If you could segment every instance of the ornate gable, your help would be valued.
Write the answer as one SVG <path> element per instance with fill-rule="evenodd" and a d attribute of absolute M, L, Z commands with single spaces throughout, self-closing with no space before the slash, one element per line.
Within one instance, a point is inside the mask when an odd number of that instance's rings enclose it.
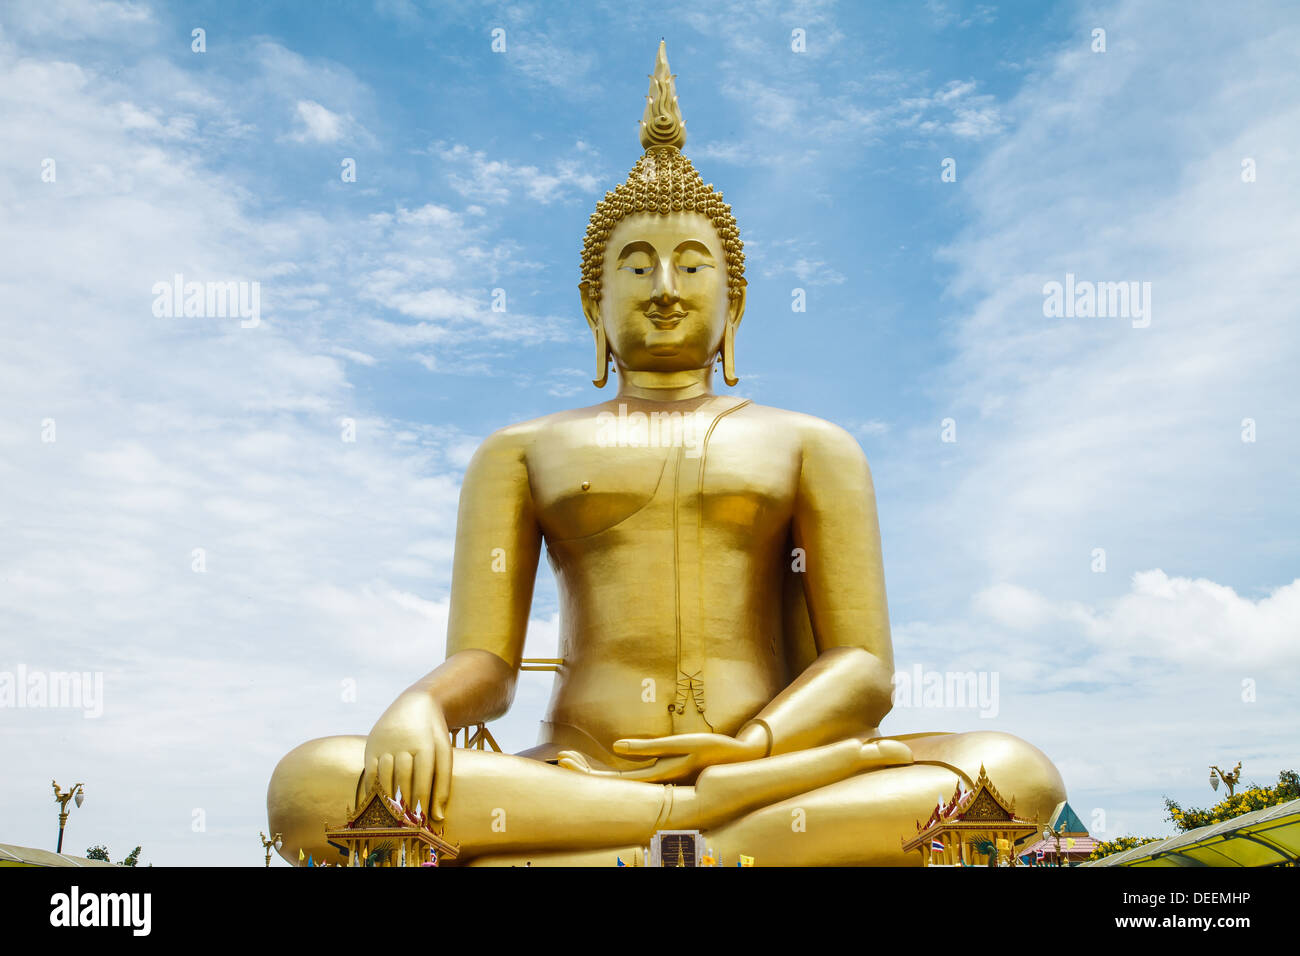
<path fill-rule="evenodd" d="M 406 826 L 404 822 L 396 816 L 380 792 L 372 790 L 368 800 L 364 802 L 362 810 L 348 821 L 347 827 L 355 829 L 382 829 Z"/>
<path fill-rule="evenodd" d="M 1014 800 L 1008 801 L 1003 797 L 988 777 L 985 767 L 981 764 L 980 771 L 973 788 L 962 800 L 955 809 L 954 816 L 964 820 L 980 821 L 985 820 L 1007 821 L 1016 819 Z"/>
<path fill-rule="evenodd" d="M 969 821 L 1007 821 L 1012 819 L 1012 814 L 1001 806 L 986 790 L 979 793 L 961 814 L 961 819 Z"/>

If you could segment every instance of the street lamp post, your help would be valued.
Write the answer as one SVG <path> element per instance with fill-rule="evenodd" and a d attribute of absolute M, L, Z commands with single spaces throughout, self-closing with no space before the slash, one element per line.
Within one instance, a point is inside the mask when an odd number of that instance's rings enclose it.
<path fill-rule="evenodd" d="M 278 849 L 282 842 L 282 836 L 278 831 L 268 840 L 266 836 L 263 832 L 259 832 L 259 836 L 262 844 L 265 850 L 265 865 L 269 868 L 272 849 Z"/>
<path fill-rule="evenodd" d="M 1060 843 L 1065 823 L 1063 820 L 1056 831 L 1051 830 L 1050 825 L 1045 825 L 1042 834 L 1044 841 L 1051 839 L 1055 839 L 1055 855 L 1057 867 L 1062 866 L 1061 859 L 1061 852 Z"/>
<path fill-rule="evenodd" d="M 1210 783 L 1213 789 L 1217 791 L 1220 780 L 1227 786 L 1229 798 L 1234 795 L 1235 787 L 1240 781 L 1242 763 L 1239 761 L 1231 772 L 1226 772 L 1215 765 L 1210 766 Z"/>
<path fill-rule="evenodd" d="M 69 800 L 74 800 L 77 807 L 83 806 L 84 798 L 84 785 L 79 782 L 65 793 L 61 791 L 57 782 L 52 780 L 55 801 L 60 804 L 58 841 L 56 852 L 61 853 L 64 831 L 69 814 L 68 805 Z"/>

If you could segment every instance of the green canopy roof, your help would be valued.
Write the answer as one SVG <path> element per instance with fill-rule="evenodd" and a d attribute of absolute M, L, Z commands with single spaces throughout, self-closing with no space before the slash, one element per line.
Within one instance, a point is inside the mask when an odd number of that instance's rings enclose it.
<path fill-rule="evenodd" d="M 1219 823 L 1199 828 L 1156 842 L 1147 844 L 1085 864 L 1091 866 L 1185 867 L 1191 866 L 1239 867 L 1258 867 L 1300 861 L 1300 799 L 1250 812 Z"/>
<path fill-rule="evenodd" d="M 70 855 L 42 849 L 0 844 L 0 866 L 88 867 L 116 866 L 117 864 Z"/>

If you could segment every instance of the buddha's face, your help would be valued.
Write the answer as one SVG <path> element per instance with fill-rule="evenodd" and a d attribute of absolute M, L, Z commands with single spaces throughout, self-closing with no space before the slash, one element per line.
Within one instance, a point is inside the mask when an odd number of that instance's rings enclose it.
<path fill-rule="evenodd" d="M 744 298 L 729 299 L 727 265 L 718 233 L 707 216 L 692 210 L 665 214 L 642 212 L 621 219 L 612 231 L 604 255 L 600 302 L 593 302 L 584 289 L 584 311 L 594 330 L 603 325 L 606 341 L 620 369 L 669 372 L 708 367 L 719 350 L 727 323 L 738 324 L 743 313 Z"/>

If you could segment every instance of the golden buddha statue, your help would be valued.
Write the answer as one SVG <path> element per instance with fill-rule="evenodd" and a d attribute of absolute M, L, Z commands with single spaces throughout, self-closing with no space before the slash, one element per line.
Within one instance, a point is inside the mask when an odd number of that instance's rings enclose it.
<path fill-rule="evenodd" d="M 627 180 L 596 206 L 582 251 L 581 305 L 596 342 L 596 385 L 604 387 L 611 358 L 618 370 L 615 399 L 503 428 L 482 443 L 463 478 L 456 537 L 446 660 L 400 695 L 366 735 L 310 740 L 281 759 L 268 791 L 269 826 L 284 835 L 281 856 L 331 858 L 323 827 L 375 783 L 423 807 L 461 851 L 455 863 L 614 865 L 648 844 L 657 829 L 699 829 L 724 862 L 746 854 L 768 865 L 917 865 L 901 842 L 959 780 L 972 787 L 981 765 L 1029 819 L 1046 819 L 1066 794 L 1058 771 L 1041 751 L 1009 735 L 987 732 L 882 737 L 878 725 L 891 708 L 893 661 L 873 485 L 865 456 L 851 435 L 826 421 L 713 392 L 714 363 L 719 359 L 727 385 L 736 385 L 735 337 L 745 309 L 742 244 L 730 209 L 681 152 L 686 135 L 662 42 L 640 131 L 644 153 Z M 453 747 L 451 731 L 499 718 L 513 700 L 542 542 L 558 582 L 561 660 L 537 747 L 516 755 Z"/>

